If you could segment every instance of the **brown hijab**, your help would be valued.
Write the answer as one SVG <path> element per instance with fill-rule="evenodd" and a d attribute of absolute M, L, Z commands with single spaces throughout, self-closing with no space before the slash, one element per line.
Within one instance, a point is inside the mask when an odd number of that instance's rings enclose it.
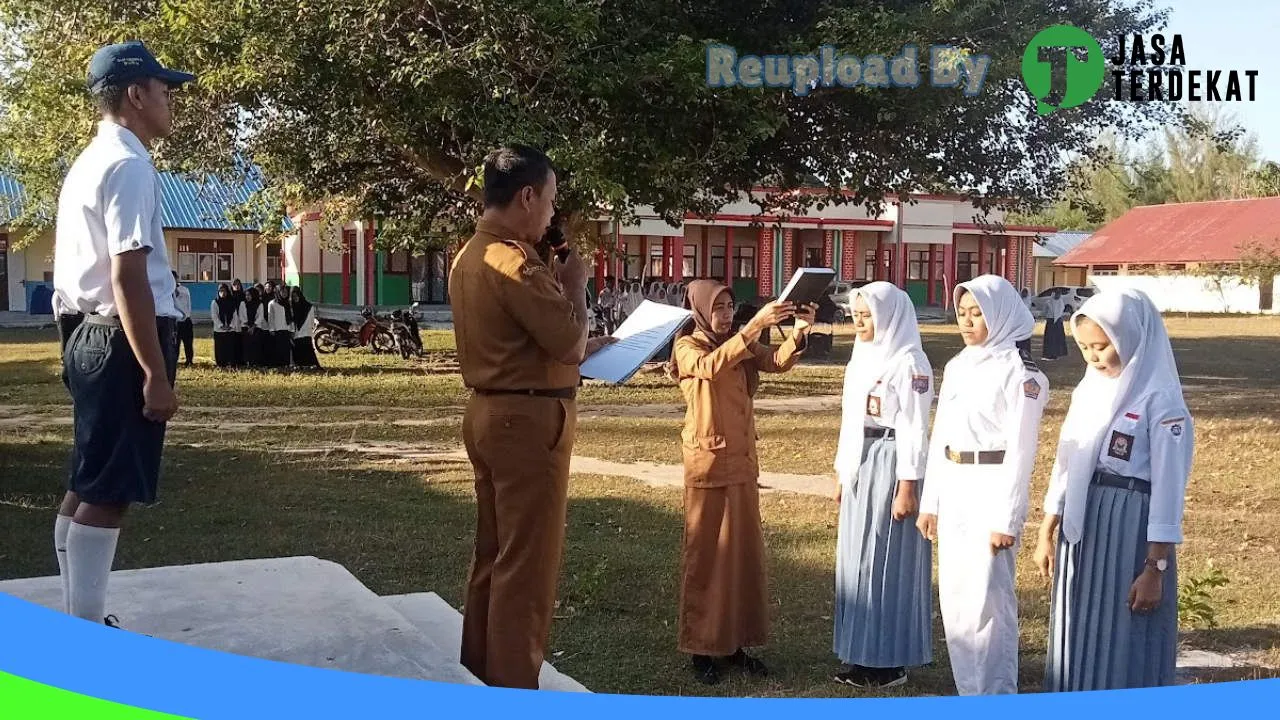
<path fill-rule="evenodd" d="M 687 324 L 677 334 L 675 340 L 690 335 L 696 330 L 712 342 L 713 346 L 717 348 L 732 337 L 734 333 L 716 334 L 712 328 L 712 309 L 716 301 L 721 295 L 726 293 L 734 300 L 732 290 L 720 283 L 712 280 L 696 280 L 688 285 L 684 307 L 693 313 L 692 322 Z M 755 363 L 749 359 L 740 365 L 746 374 L 746 382 L 749 395 L 754 396 L 759 384 L 759 372 Z M 673 343 L 672 357 L 668 365 L 668 375 L 674 379 L 679 380 L 680 376 L 676 361 Z"/>

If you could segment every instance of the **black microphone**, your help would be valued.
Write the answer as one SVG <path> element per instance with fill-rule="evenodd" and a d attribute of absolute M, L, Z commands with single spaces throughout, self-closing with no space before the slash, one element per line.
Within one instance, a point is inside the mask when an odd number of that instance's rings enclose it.
<path fill-rule="evenodd" d="M 546 232 L 544 239 L 562 263 L 566 261 L 571 251 L 569 244 L 562 230 L 557 224 L 553 224 Z"/>

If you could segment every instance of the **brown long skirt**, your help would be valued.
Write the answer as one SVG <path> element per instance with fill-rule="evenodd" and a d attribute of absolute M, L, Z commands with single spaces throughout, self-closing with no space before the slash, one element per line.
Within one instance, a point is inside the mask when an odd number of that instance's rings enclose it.
<path fill-rule="evenodd" d="M 769 629 L 769 614 L 766 565 L 758 486 L 754 482 L 715 488 L 686 488 L 684 496 L 685 518 L 678 648 L 684 654 L 727 656 L 739 649 L 765 644 Z"/>

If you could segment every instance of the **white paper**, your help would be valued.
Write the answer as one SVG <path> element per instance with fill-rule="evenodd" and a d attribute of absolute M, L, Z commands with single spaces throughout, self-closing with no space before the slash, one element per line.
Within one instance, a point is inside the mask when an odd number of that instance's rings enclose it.
<path fill-rule="evenodd" d="M 601 380 L 615 384 L 624 383 L 667 344 L 692 315 L 689 310 L 645 300 L 611 336 L 619 341 L 596 352 L 580 366 L 580 372 L 583 377 Z"/>

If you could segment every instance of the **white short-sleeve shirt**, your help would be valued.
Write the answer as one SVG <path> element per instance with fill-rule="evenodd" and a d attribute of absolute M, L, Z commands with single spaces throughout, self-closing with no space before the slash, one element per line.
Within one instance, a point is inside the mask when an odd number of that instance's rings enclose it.
<path fill-rule="evenodd" d="M 54 289 L 64 297 L 70 309 L 110 316 L 118 315 L 111 278 L 111 257 L 130 251 L 147 251 L 147 271 L 157 316 L 177 318 L 183 317 L 175 302 L 175 286 L 165 244 L 161 216 L 161 189 L 151 156 L 135 134 L 121 126 L 104 119 L 99 125 L 98 134 L 78 157 L 66 177 L 59 197 L 56 232 L 54 274 Z"/>

